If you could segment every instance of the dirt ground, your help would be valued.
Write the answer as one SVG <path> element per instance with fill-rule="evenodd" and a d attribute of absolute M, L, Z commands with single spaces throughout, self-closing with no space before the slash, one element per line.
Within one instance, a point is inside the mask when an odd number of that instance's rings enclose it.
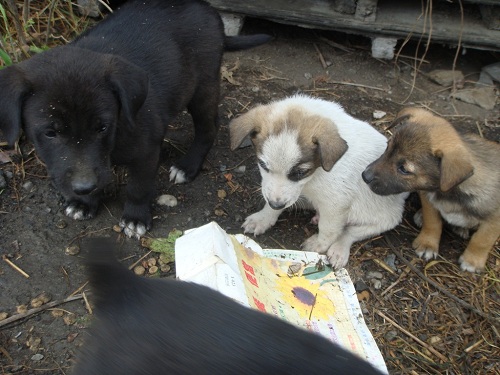
<path fill-rule="evenodd" d="M 499 105 L 492 110 L 450 99 L 450 88 L 435 84 L 427 78 L 427 73 L 436 69 L 452 69 L 456 49 L 432 44 L 417 75 L 413 67 L 416 44 L 412 43 L 405 48 L 396 62 L 371 58 L 369 39 L 339 33 L 315 31 L 250 19 L 243 32 L 269 32 L 276 38 L 267 45 L 239 53 L 226 54 L 223 68 L 233 76 L 223 80 L 220 109 L 221 125 L 217 141 L 209 155 L 205 169 L 193 183 L 173 186 L 168 180 L 168 170 L 172 162 L 189 143 L 192 132 L 189 114 L 184 113 L 170 126 L 157 181 L 157 193 L 174 195 L 180 203 L 174 208 L 154 205 L 154 226 L 147 237 L 165 237 L 174 228 L 184 230 L 215 221 L 229 233 L 239 233 L 244 217 L 262 208 L 263 200 L 259 191 L 259 175 L 252 148 L 229 151 L 228 123 L 231 118 L 257 104 L 300 92 L 340 102 L 350 114 L 370 122 L 382 132 L 400 108 L 409 104 L 423 106 L 448 117 L 458 127 L 500 142 Z M 457 260 L 465 245 L 464 241 L 449 233 L 445 234 L 442 244 L 442 257 L 427 265 L 411 251 L 411 242 L 418 232 L 411 218 L 419 202 L 412 196 L 408 201 L 405 219 L 401 225 L 385 235 L 353 246 L 348 271 L 360 294 L 364 316 L 381 350 L 391 373 L 426 374 L 500 374 L 499 280 L 500 256 L 497 245 L 489 258 L 487 271 L 479 276 L 459 271 Z M 79 298 L 0 327 L 0 369 L 3 374 L 68 374 L 91 318 L 80 293 L 87 290 L 85 270 L 82 263 L 84 252 L 69 256 L 66 248 L 84 244 L 86 238 L 99 235 L 112 236 L 120 245 L 119 256 L 128 267 L 149 252 L 136 240 L 126 238 L 112 229 L 120 217 L 124 199 L 125 173 L 117 168 L 116 183 L 94 220 L 76 222 L 64 216 L 61 202 L 31 144 L 23 139 L 20 143 L 22 154 L 11 154 L 12 161 L 0 166 L 7 185 L 0 193 L 0 253 L 30 276 L 25 277 L 2 260 L 0 264 L 0 312 L 16 315 L 42 293 L 49 293 L 51 301 L 61 301 L 74 294 Z M 306 237 L 317 229 L 309 222 L 314 213 L 291 210 L 282 215 L 276 226 L 256 239 L 264 247 L 297 249 Z M 456 69 L 464 72 L 467 88 L 475 82 L 482 66 L 498 61 L 498 53 L 468 50 L 458 56 Z M 170 271 L 161 271 L 158 277 L 172 277 L 175 273 L 175 264 L 170 264 Z M 373 114 L 376 110 L 388 113 L 380 119 L 374 119 Z M 323 68 L 318 51 L 329 66 Z M 325 38 L 336 43 L 338 47 L 325 43 Z"/>

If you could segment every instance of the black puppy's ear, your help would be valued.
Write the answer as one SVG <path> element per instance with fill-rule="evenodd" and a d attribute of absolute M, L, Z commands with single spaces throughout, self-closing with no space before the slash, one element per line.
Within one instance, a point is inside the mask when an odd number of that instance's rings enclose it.
<path fill-rule="evenodd" d="M 5 137 L 9 145 L 12 146 L 20 136 L 22 125 L 22 111 L 24 97 L 30 91 L 30 85 L 24 76 L 23 72 L 16 66 L 11 66 L 0 71 L 0 129 Z"/>
<path fill-rule="evenodd" d="M 139 67 L 117 56 L 113 56 L 109 62 L 109 67 L 107 73 L 109 81 L 114 91 L 118 97 L 121 105 L 121 111 L 129 126 L 132 127 L 135 125 L 135 118 L 139 110 L 144 103 L 148 94 L 149 84 L 149 78 L 147 73 Z"/>

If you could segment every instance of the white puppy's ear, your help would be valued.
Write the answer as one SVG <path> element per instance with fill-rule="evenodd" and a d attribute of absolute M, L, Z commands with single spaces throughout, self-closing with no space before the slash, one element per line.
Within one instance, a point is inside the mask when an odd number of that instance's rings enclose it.
<path fill-rule="evenodd" d="M 348 144 L 340 135 L 334 122 L 326 118 L 319 118 L 315 133 L 312 137 L 312 142 L 317 145 L 322 167 L 326 171 L 330 171 L 338 160 L 348 151 Z"/>
<path fill-rule="evenodd" d="M 232 151 L 239 147 L 249 136 L 253 138 L 257 134 L 261 131 L 265 119 L 266 107 L 264 106 L 259 106 L 232 120 L 229 125 L 230 137 L 230 147 Z"/>

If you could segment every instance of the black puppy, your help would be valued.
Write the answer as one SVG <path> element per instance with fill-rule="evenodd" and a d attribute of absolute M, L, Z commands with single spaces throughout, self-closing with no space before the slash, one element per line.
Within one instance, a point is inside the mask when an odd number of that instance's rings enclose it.
<path fill-rule="evenodd" d="M 153 225 L 150 204 L 153 195 L 160 150 L 167 126 L 182 109 L 187 107 L 193 119 L 195 131 L 194 141 L 185 156 L 176 162 L 170 171 L 170 179 L 176 183 L 188 182 L 198 174 L 216 136 L 221 60 L 223 51 L 249 48 L 266 42 L 271 38 L 267 35 L 225 37 L 219 14 L 205 2 L 197 0 L 159 0 L 137 1 L 131 0 L 92 29 L 83 34 L 70 44 L 47 51 L 19 64 L 0 71 L 0 127 L 10 144 L 14 143 L 23 129 L 34 144 L 38 154 L 46 164 L 50 175 L 66 200 L 66 215 L 78 220 L 94 217 L 103 188 L 112 180 L 111 164 L 122 164 L 128 167 L 127 199 L 120 224 L 127 235 L 138 237 Z"/>
<path fill-rule="evenodd" d="M 90 245 L 89 265 L 90 281 L 94 295 L 96 316 L 90 329 L 90 336 L 84 344 L 73 375 L 138 374 L 239 374 L 325 374 L 374 375 L 381 374 L 365 361 L 320 336 L 295 327 L 273 316 L 245 307 L 217 292 L 207 287 L 171 279 L 158 280 L 137 276 L 114 260 L 108 241 L 95 238 Z"/>

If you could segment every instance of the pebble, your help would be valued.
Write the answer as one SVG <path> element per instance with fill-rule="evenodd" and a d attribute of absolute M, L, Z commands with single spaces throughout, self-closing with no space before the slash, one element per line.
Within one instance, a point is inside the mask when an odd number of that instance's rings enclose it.
<path fill-rule="evenodd" d="M 390 267 L 395 270 L 396 268 L 395 262 L 396 256 L 397 255 L 390 253 L 392 254 L 388 254 L 384 260 L 385 263 Z"/>
<path fill-rule="evenodd" d="M 242 174 L 246 172 L 246 166 L 244 165 L 242 165 L 237 167 L 234 170 L 235 173 L 240 173 Z"/>
<path fill-rule="evenodd" d="M 60 220 L 56 223 L 56 227 L 60 229 L 63 229 L 67 227 L 67 223 L 63 220 L 62 219 Z"/>
<path fill-rule="evenodd" d="M 165 273 L 170 271 L 171 269 L 171 267 L 167 264 L 162 264 L 164 265 L 161 265 L 160 269 L 162 272 L 166 272 Z"/>
<path fill-rule="evenodd" d="M 360 293 L 361 292 L 365 290 L 369 289 L 366 283 L 362 280 L 358 280 L 355 284 L 355 288 L 356 292 Z"/>
<path fill-rule="evenodd" d="M 221 199 L 222 199 L 226 198 L 227 194 L 225 190 L 221 189 L 220 188 L 217 192 L 218 197 Z"/>
<path fill-rule="evenodd" d="M 18 314 L 21 314 L 26 313 L 26 312 L 28 309 L 26 305 L 20 305 L 16 307 L 16 310 Z"/>
<path fill-rule="evenodd" d="M 36 361 L 40 361 L 45 357 L 41 354 L 40 353 L 33 355 L 31 358 L 31 360 Z"/>
<path fill-rule="evenodd" d="M 64 323 L 69 326 L 75 324 L 76 322 L 76 316 L 73 314 L 68 314 L 63 317 L 63 319 Z"/>
<path fill-rule="evenodd" d="M 66 247 L 65 252 L 67 255 L 71 255 L 73 256 L 79 254 L 80 250 L 80 249 L 78 245 L 73 245 Z"/>
<path fill-rule="evenodd" d="M 393 341 L 396 337 L 397 339 L 397 331 L 393 330 L 389 330 L 384 336 L 387 341 Z"/>
<path fill-rule="evenodd" d="M 0 321 L 4 320 L 8 317 L 8 313 L 6 312 L 0 312 Z"/>
<path fill-rule="evenodd" d="M 25 182 L 22 186 L 23 189 L 27 191 L 31 191 L 34 185 L 33 184 L 31 181 L 26 181 L 28 182 Z"/>
<path fill-rule="evenodd" d="M 383 111 L 379 110 L 375 110 L 372 115 L 374 119 L 380 119 L 386 116 L 387 113 Z"/>
<path fill-rule="evenodd" d="M 38 296 L 32 299 L 30 303 L 32 307 L 36 308 L 41 306 L 51 301 L 52 297 L 49 293 L 43 292 Z"/>
<path fill-rule="evenodd" d="M 157 202 L 160 205 L 164 206 L 173 207 L 177 206 L 178 202 L 176 197 L 172 196 L 172 195 L 165 194 L 158 197 Z"/>
<path fill-rule="evenodd" d="M 147 263 L 149 267 L 156 266 L 157 262 L 157 259 L 155 258 L 149 258 L 147 261 Z"/>
<path fill-rule="evenodd" d="M 0 173 L 0 189 L 3 189 L 7 187 L 7 182 L 5 177 L 3 173 L 2 172 L 1 170 Z"/>
<path fill-rule="evenodd" d="M 369 271 L 368 273 L 367 271 L 366 277 L 369 279 L 381 279 L 383 278 L 383 274 L 381 272 L 377 271 Z"/>
<path fill-rule="evenodd" d="M 139 266 L 134 267 L 134 273 L 139 276 L 140 276 L 144 275 L 145 271 L 145 268 L 141 265 L 137 265 Z"/>
<path fill-rule="evenodd" d="M 121 233 L 123 229 L 118 225 L 117 224 L 113 225 L 113 228 L 112 228 L 114 232 L 119 233 Z"/>
<path fill-rule="evenodd" d="M 312 74 L 307 72 L 304 74 L 304 77 L 309 80 L 312 79 Z"/>
<path fill-rule="evenodd" d="M 372 285 L 373 285 L 373 288 L 377 290 L 381 289 L 382 283 L 381 281 L 375 278 L 374 278 L 370 280 Z"/>
<path fill-rule="evenodd" d="M 251 89 L 253 93 L 254 92 L 258 92 L 260 90 L 259 87 L 256 86 Z"/>
<path fill-rule="evenodd" d="M 151 266 L 148 270 L 149 275 L 150 274 L 154 274 L 158 272 L 159 269 L 158 266 L 154 265 L 155 266 Z"/>

